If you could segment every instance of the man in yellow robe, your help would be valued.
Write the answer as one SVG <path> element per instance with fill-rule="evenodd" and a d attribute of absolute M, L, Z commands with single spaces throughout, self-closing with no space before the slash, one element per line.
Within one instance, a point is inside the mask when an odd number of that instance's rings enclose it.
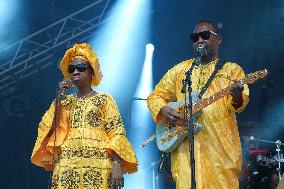
<path fill-rule="evenodd" d="M 203 109 L 198 121 L 204 128 L 195 137 L 195 177 L 197 189 L 238 189 L 239 185 L 238 178 L 240 174 L 242 160 L 240 139 L 237 126 L 237 122 L 235 113 L 243 110 L 248 102 L 249 90 L 247 85 L 243 86 L 239 84 L 230 90 L 230 93 Z M 156 123 L 168 122 L 174 124 L 181 123 L 182 119 L 180 115 L 173 109 L 166 105 L 168 102 L 179 101 L 184 101 L 185 94 L 181 93 L 182 86 L 182 82 L 185 77 L 185 72 L 189 70 L 195 59 L 191 59 L 182 62 L 176 65 L 167 72 L 156 86 L 154 91 L 149 96 L 147 102 L 152 116 Z M 218 61 L 218 51 L 222 40 L 218 28 L 214 22 L 208 21 L 201 21 L 196 26 L 194 32 L 191 36 L 192 44 L 195 51 L 197 51 L 197 47 L 201 44 L 205 46 L 205 51 L 201 58 L 200 64 L 193 67 L 191 78 L 193 92 L 194 91 L 200 92 L 214 70 L 215 66 Z M 190 155 L 188 147 L 189 142 L 187 137 L 171 154 L 171 167 L 172 175 L 176 183 L 176 189 L 189 189 L 191 185 L 191 180 Z M 206 98 L 227 87 L 235 82 L 235 81 L 245 77 L 244 72 L 241 67 L 234 63 L 230 62 L 225 62 L 214 78 L 202 97 L 202 99 Z"/>

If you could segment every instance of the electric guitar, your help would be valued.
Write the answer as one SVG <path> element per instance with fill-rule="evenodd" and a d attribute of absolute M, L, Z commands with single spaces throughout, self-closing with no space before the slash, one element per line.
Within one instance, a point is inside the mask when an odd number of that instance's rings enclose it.
<path fill-rule="evenodd" d="M 196 122 L 201 113 L 201 110 L 216 101 L 228 94 L 233 87 L 238 84 L 244 85 L 245 84 L 253 84 L 258 80 L 266 77 L 268 73 L 267 69 L 262 70 L 248 74 L 246 77 L 235 82 L 229 86 L 216 93 L 209 97 L 201 100 L 198 97 L 198 92 L 192 91 L 192 99 L 193 107 L 192 109 L 194 129 L 194 134 L 196 134 L 202 130 L 202 125 Z M 167 123 L 163 123 L 156 126 L 156 139 L 157 145 L 159 150 L 167 153 L 172 152 L 188 135 L 188 130 L 184 127 L 180 130 L 176 130 L 175 126 L 170 125 Z M 171 102 L 167 105 L 174 109 L 183 117 L 184 111 L 187 105 L 183 102 Z"/>

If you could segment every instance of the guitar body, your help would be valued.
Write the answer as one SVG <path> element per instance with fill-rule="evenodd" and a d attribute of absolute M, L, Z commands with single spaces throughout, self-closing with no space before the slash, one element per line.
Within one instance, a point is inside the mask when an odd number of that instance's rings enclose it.
<path fill-rule="evenodd" d="M 171 127 L 169 130 L 169 126 L 165 123 L 163 123 L 156 126 L 156 138 L 157 146 L 160 151 L 168 153 L 171 152 L 178 147 L 179 144 L 187 137 L 188 137 L 188 131 L 184 131 L 180 132 L 177 134 L 172 134 L 177 132 L 175 127 Z M 203 126 L 199 124 L 198 125 L 197 120 L 201 112 L 199 111 L 197 114 L 193 115 L 194 133 L 195 134 L 196 134 L 201 131 L 202 127 Z M 184 102 L 171 102 L 167 104 L 169 105 L 168 106 L 176 110 L 177 109 L 185 105 Z M 192 101 L 193 105 L 199 102 L 200 100 L 198 96 L 199 94 L 200 93 L 194 91 L 190 94 L 192 94 Z M 167 136 L 172 135 L 174 136 L 169 137 Z M 188 103 L 188 99 L 187 97 L 187 101 Z"/>

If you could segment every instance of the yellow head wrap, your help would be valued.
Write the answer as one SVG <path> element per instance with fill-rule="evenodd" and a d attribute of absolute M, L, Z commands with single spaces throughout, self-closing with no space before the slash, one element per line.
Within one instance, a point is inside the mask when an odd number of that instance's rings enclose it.
<path fill-rule="evenodd" d="M 82 59 L 86 61 L 90 64 L 94 71 L 94 74 L 92 78 L 92 86 L 98 86 L 103 76 L 101 71 L 99 61 L 96 54 L 92 49 L 89 44 L 85 43 L 81 43 L 83 44 L 76 44 L 71 48 L 67 50 L 63 58 L 60 63 L 60 68 L 64 77 L 66 78 L 70 78 L 70 75 L 68 71 L 68 67 L 71 62 L 74 58 L 78 58 Z"/>

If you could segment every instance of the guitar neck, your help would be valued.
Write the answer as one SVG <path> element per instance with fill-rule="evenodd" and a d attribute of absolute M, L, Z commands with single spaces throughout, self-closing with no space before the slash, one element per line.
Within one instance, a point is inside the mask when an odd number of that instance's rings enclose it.
<path fill-rule="evenodd" d="M 244 85 L 245 84 L 251 84 L 255 83 L 258 79 L 262 79 L 267 76 L 268 72 L 266 69 L 264 70 L 262 70 L 248 74 L 245 78 L 243 78 L 238 81 L 237 81 L 225 88 L 209 97 L 202 100 L 198 103 L 193 106 L 193 114 L 194 114 L 211 104 L 216 101 L 228 94 L 233 87 L 238 84 Z"/>
<path fill-rule="evenodd" d="M 227 94 L 228 94 L 231 89 L 234 85 L 235 85 L 237 84 L 233 84 L 225 88 L 211 96 L 202 100 L 198 103 L 193 106 L 193 114 L 194 114 L 211 104 L 216 101 L 223 97 Z"/>

